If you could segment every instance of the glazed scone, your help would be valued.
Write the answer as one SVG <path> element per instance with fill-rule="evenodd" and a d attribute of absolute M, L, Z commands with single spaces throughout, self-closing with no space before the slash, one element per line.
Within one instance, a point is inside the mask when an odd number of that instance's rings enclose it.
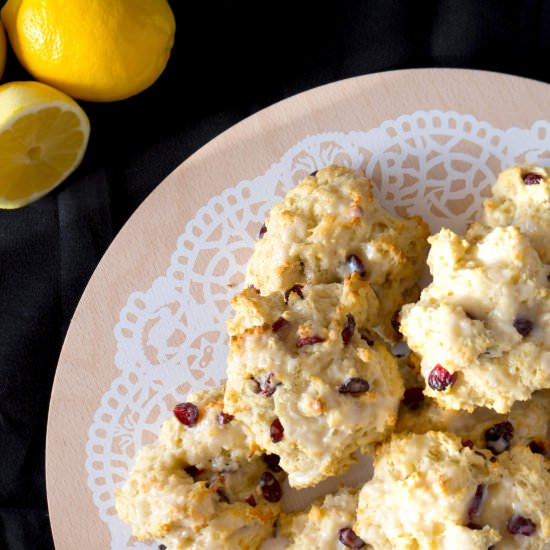
<path fill-rule="evenodd" d="M 392 317 L 400 308 L 402 304 L 416 299 L 418 292 L 416 284 L 422 271 L 428 233 L 427 225 L 418 217 L 402 218 L 393 216 L 380 205 L 374 196 L 371 182 L 365 176 L 343 166 L 331 165 L 306 178 L 287 193 L 283 201 L 272 208 L 247 266 L 246 283 L 259 289 L 263 294 L 287 290 L 296 284 L 315 284 L 341 282 L 346 275 L 354 271 L 365 277 L 371 284 L 381 301 L 377 330 L 386 340 L 393 342 L 398 336 L 391 324 Z"/>
<path fill-rule="evenodd" d="M 463 446 L 459 437 L 438 432 L 429 432 L 422 435 L 407 435 L 395 436 L 380 448 L 375 459 L 374 476 L 360 491 L 356 522 L 354 529 L 358 536 L 375 550 L 486 550 L 501 539 L 499 533 L 488 525 L 480 529 L 471 529 L 466 526 L 471 520 L 467 514 L 478 486 L 488 484 L 497 478 L 496 467 L 482 452 Z"/>
<path fill-rule="evenodd" d="M 422 435 L 406 435 L 396 436 L 381 448 L 375 462 L 375 473 L 373 479 L 365 484 L 360 493 L 355 532 L 375 550 L 391 548 L 402 550 L 462 550 L 513 549 L 546 550 L 550 547 L 550 483 L 549 462 L 543 457 L 519 445 L 493 459 L 488 452 L 464 446 L 459 437 L 441 432 L 429 432 Z"/>
<path fill-rule="evenodd" d="M 131 526 L 135 537 L 144 541 L 155 539 L 169 550 L 216 548 L 237 549 L 257 549 L 264 540 L 272 535 L 274 523 L 278 516 L 281 491 L 278 479 L 280 469 L 272 464 L 275 473 L 271 472 L 264 457 L 253 455 L 253 444 L 242 425 L 223 411 L 223 386 L 189 395 L 187 403 L 177 406 L 175 410 L 179 418 L 173 417 L 163 423 L 159 437 L 154 443 L 141 449 L 127 481 L 116 493 L 116 507 L 118 515 Z"/>
<path fill-rule="evenodd" d="M 482 223 L 492 227 L 513 225 L 519 227 L 522 232 L 528 236 L 544 263 L 550 263 L 550 169 L 532 165 L 514 167 L 500 173 L 496 183 L 492 188 L 492 196 L 484 202 Z"/>
<path fill-rule="evenodd" d="M 421 359 L 421 374 L 427 383 L 424 393 L 434 398 L 442 408 L 471 411 L 478 407 L 491 408 L 500 413 L 508 413 L 515 401 L 528 399 L 535 390 L 550 388 L 550 293 L 547 279 L 550 267 L 543 263 L 528 239 L 516 227 L 488 228 L 474 224 L 463 238 L 445 228 L 429 239 L 432 246 L 428 256 L 428 262 L 434 281 L 423 290 L 420 301 L 403 307 L 401 314 L 401 330 L 409 346 Z"/>
<path fill-rule="evenodd" d="M 228 323 L 230 342 L 225 399 L 225 409 L 248 426 L 260 448 L 281 457 L 281 466 L 288 473 L 290 485 L 297 488 L 312 486 L 327 477 L 343 473 L 355 460 L 353 455 L 356 450 L 367 451 L 371 445 L 384 439 L 395 423 L 403 388 L 395 359 L 381 341 L 369 343 L 362 339 L 356 327 L 369 322 L 372 304 L 378 303 L 368 283 L 354 274 L 341 284 L 335 283 L 300 287 L 286 296 L 282 291 L 260 296 L 254 289 L 247 289 L 233 299 L 235 315 Z"/>
<path fill-rule="evenodd" d="M 280 533 L 289 539 L 291 543 L 285 548 L 289 550 L 315 549 L 320 550 L 343 550 L 347 548 L 360 548 L 361 542 L 352 530 L 355 521 L 358 496 L 356 489 L 348 488 L 343 488 L 332 494 L 327 495 L 315 501 L 306 511 L 293 514 L 282 514 L 279 523 Z"/>

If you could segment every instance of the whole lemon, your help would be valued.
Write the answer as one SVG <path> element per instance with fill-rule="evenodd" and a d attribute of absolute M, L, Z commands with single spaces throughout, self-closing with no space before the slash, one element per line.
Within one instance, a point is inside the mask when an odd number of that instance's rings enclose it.
<path fill-rule="evenodd" d="M 75 98 L 92 101 L 112 101 L 127 98 L 140 92 L 155 82 L 166 66 L 174 40 L 175 19 L 167 0 L 9 0 L 2 9 L 1 14 L 11 44 L 20 62 L 35 78 L 56 88 Z"/>

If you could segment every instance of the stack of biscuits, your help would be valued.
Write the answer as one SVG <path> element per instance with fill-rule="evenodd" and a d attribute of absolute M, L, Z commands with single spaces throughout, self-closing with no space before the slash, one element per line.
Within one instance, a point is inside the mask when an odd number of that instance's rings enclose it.
<path fill-rule="evenodd" d="M 156 539 L 162 548 L 173 550 L 208 548 L 256 549 L 272 534 L 275 523 L 294 549 L 372 548 L 377 549 L 550 549 L 550 470 L 549 450 L 550 392 L 550 264 L 550 237 L 550 173 L 539 167 L 516 167 L 502 173 L 484 205 L 483 218 L 460 237 L 446 228 L 428 239 L 428 226 L 419 217 L 403 218 L 391 215 L 375 199 L 371 182 L 358 172 L 334 164 L 309 175 L 270 210 L 247 267 L 246 288 L 233 299 L 234 316 L 227 324 L 230 342 L 226 385 L 190 396 L 163 425 L 158 441 L 140 451 L 133 471 L 116 496 L 117 511 L 140 540 Z M 361 488 L 345 487 L 313 503 L 309 509 L 295 514 L 280 513 L 281 484 L 285 475 L 291 487 L 301 489 L 345 472 L 356 460 L 358 452 L 375 455 L 374 477 Z M 420 295 L 418 286 L 428 241 L 432 245 L 427 260 L 434 280 Z M 404 358 L 392 354 L 392 346 L 403 336 L 412 352 Z"/>

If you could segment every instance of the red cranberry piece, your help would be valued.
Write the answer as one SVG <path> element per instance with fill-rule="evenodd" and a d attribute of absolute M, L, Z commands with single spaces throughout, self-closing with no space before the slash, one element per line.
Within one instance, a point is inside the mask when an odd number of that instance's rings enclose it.
<path fill-rule="evenodd" d="M 487 496 L 487 487 L 483 484 L 479 484 L 476 489 L 476 491 L 468 507 L 467 513 L 470 520 L 476 518 L 479 514 Z"/>
<path fill-rule="evenodd" d="M 370 388 L 369 382 L 361 378 L 354 377 L 346 380 L 338 389 L 339 393 L 356 395 L 368 392 Z"/>
<path fill-rule="evenodd" d="M 282 492 L 281 487 L 279 483 L 272 473 L 268 472 L 264 472 L 261 477 L 259 483 L 260 488 L 263 496 L 267 501 L 272 503 L 279 502 L 282 496 Z"/>
<path fill-rule="evenodd" d="M 462 440 L 462 442 L 461 442 L 463 447 L 467 447 L 468 448 L 473 449 L 474 445 L 473 441 L 471 440 Z"/>
<path fill-rule="evenodd" d="M 165 545 L 161 544 L 158 546 L 158 550 L 167 550 L 167 547 Z"/>
<path fill-rule="evenodd" d="M 357 536 L 355 532 L 350 527 L 346 527 L 338 530 L 338 538 L 339 542 L 348 548 L 354 549 L 358 549 L 363 548 L 366 544 L 361 538 Z"/>
<path fill-rule="evenodd" d="M 230 502 L 229 498 L 223 489 L 222 490 L 221 488 L 216 490 L 216 494 L 217 494 L 220 501 L 229 504 Z"/>
<path fill-rule="evenodd" d="M 289 321 L 288 321 L 282 317 L 280 317 L 273 323 L 272 328 L 272 330 L 275 334 L 289 324 Z"/>
<path fill-rule="evenodd" d="M 272 371 L 270 371 L 267 376 L 262 386 L 261 393 L 267 397 L 270 397 L 275 392 L 277 387 L 282 384 L 274 379 L 276 374 Z"/>
<path fill-rule="evenodd" d="M 528 173 L 523 176 L 523 180 L 525 185 L 531 185 L 540 184 L 543 178 L 541 175 L 534 173 Z"/>
<path fill-rule="evenodd" d="M 285 303 L 288 303 L 289 298 L 291 293 L 295 293 L 302 299 L 304 298 L 302 290 L 303 289 L 303 285 L 297 284 L 292 287 L 286 291 L 284 295 Z"/>
<path fill-rule="evenodd" d="M 253 507 L 256 507 L 257 504 L 254 496 L 253 495 L 249 495 L 245 500 L 246 503 Z"/>
<path fill-rule="evenodd" d="M 198 408 L 192 403 L 187 402 L 185 403 L 181 403 L 176 405 L 173 411 L 175 415 L 179 422 L 189 427 L 193 426 L 197 423 L 199 414 Z"/>
<path fill-rule="evenodd" d="M 252 376 L 250 379 L 252 383 L 252 389 L 253 393 L 257 394 L 260 393 L 261 389 L 260 383 L 254 378 Z"/>
<path fill-rule="evenodd" d="M 313 336 L 299 337 L 296 342 L 296 346 L 299 348 L 306 346 L 313 345 L 317 343 L 321 343 L 325 341 L 326 340 L 322 337 L 317 335 L 311 335 Z"/>
<path fill-rule="evenodd" d="M 223 412 L 219 412 L 217 416 L 217 421 L 219 425 L 223 425 L 227 424 L 233 420 L 234 416 Z"/>
<path fill-rule="evenodd" d="M 411 410 L 417 410 L 422 404 L 424 400 L 423 389 L 422 387 L 413 387 L 405 389 L 403 400 L 403 404 Z"/>
<path fill-rule="evenodd" d="M 251 284 L 248 288 L 249 288 L 255 291 L 258 295 L 260 294 L 260 290 L 255 287 L 255 286 Z"/>
<path fill-rule="evenodd" d="M 533 328 L 533 322 L 526 318 L 519 317 L 514 320 L 513 326 L 516 330 L 521 336 L 526 337 L 530 334 Z"/>
<path fill-rule="evenodd" d="M 270 429 L 270 434 L 272 442 L 276 443 L 282 441 L 284 434 L 284 428 L 280 422 L 279 418 L 275 418 L 271 424 Z"/>
<path fill-rule="evenodd" d="M 354 318 L 352 314 L 347 314 L 346 319 L 346 324 L 344 328 L 341 333 L 344 345 L 348 345 L 351 340 L 354 333 L 356 327 L 356 323 Z"/>
<path fill-rule="evenodd" d="M 262 239 L 266 232 L 267 232 L 267 228 L 265 224 L 263 224 L 260 229 L 259 231 L 258 238 L 261 239 Z"/>
<path fill-rule="evenodd" d="M 542 442 L 534 441 L 530 441 L 529 446 L 530 450 L 535 454 L 540 454 L 545 455 L 546 453 L 546 447 L 544 443 Z"/>
<path fill-rule="evenodd" d="M 278 455 L 274 454 L 263 454 L 262 458 L 264 462 L 268 467 L 271 471 L 277 473 L 282 471 L 282 468 L 279 466 L 280 458 Z"/>
<path fill-rule="evenodd" d="M 346 257 L 346 262 L 350 273 L 357 273 L 361 277 L 366 277 L 366 270 L 362 261 L 357 255 L 351 254 Z"/>
<path fill-rule="evenodd" d="M 456 382 L 458 374 L 456 372 L 452 374 L 443 367 L 441 365 L 437 364 L 432 370 L 429 375 L 428 380 L 428 384 L 430 388 L 436 391 L 444 391 L 448 387 L 452 387 Z"/>
<path fill-rule="evenodd" d="M 513 437 L 514 429 L 513 425 L 508 421 L 496 424 L 485 431 L 485 435 L 486 447 L 492 451 L 495 455 L 503 452 L 509 449 L 511 441 Z"/>
<path fill-rule="evenodd" d="M 526 536 L 530 536 L 534 534 L 536 530 L 536 524 L 531 520 L 519 515 L 515 515 L 508 519 L 507 524 L 507 528 L 509 532 L 514 535 L 520 534 Z"/>

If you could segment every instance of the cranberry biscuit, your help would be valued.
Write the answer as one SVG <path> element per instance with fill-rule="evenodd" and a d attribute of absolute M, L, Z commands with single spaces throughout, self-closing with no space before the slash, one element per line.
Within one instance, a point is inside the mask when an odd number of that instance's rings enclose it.
<path fill-rule="evenodd" d="M 343 473 L 355 460 L 353 455 L 356 450 L 366 451 L 371 445 L 384 439 L 395 423 L 403 388 L 395 359 L 382 343 L 363 340 L 356 327 L 370 323 L 376 310 L 377 301 L 368 283 L 356 275 L 352 275 L 342 284 L 337 283 L 298 287 L 291 293 L 276 292 L 266 296 L 258 294 L 254 289 L 247 289 L 234 299 L 235 317 L 227 323 L 231 338 L 224 408 L 248 427 L 260 449 L 281 456 L 281 466 L 289 475 L 289 485 L 299 488 L 311 486 L 327 477 Z"/>
<path fill-rule="evenodd" d="M 550 292 L 548 278 L 550 267 L 543 263 L 528 239 L 515 226 L 490 229 L 474 224 L 463 238 L 445 228 L 429 239 L 432 246 L 427 260 L 434 280 L 422 293 L 420 301 L 403 307 L 401 315 L 401 329 L 410 347 L 421 358 L 421 374 L 426 382 L 425 395 L 434 398 L 442 408 L 471 411 L 478 407 L 492 408 L 499 413 L 508 413 L 516 400 L 528 400 L 535 390 L 550 388 Z"/>
<path fill-rule="evenodd" d="M 188 396 L 188 402 L 175 408 L 175 416 L 164 422 L 158 440 L 152 444 L 141 449 L 127 481 L 116 493 L 116 509 L 120 517 L 132 527 L 134 535 L 140 540 L 156 540 L 169 550 L 224 548 L 230 550 L 257 549 L 263 541 L 271 536 L 274 523 L 278 517 L 281 488 L 279 484 L 280 470 L 272 461 L 258 455 L 252 457 L 254 447 L 242 425 L 223 410 L 223 386 Z"/>
<path fill-rule="evenodd" d="M 390 320 L 403 303 L 416 299 L 418 292 L 417 283 L 423 267 L 428 227 L 419 217 L 403 218 L 393 216 L 380 205 L 374 196 L 371 183 L 366 177 L 343 166 L 331 165 L 306 178 L 288 193 L 282 202 L 271 209 L 247 267 L 246 282 L 267 294 L 276 291 L 286 291 L 297 284 L 315 284 L 341 282 L 348 273 L 355 272 L 368 280 L 379 297 L 381 304 L 376 330 L 388 341 L 395 341 L 398 337 Z"/>
<path fill-rule="evenodd" d="M 333 494 L 329 494 L 317 500 L 304 512 L 292 514 L 282 514 L 279 522 L 281 534 L 288 538 L 291 542 L 285 549 L 292 550 L 314 549 L 319 550 L 344 550 L 348 548 L 363 548 L 366 544 L 353 532 L 353 526 L 355 522 L 358 496 L 356 489 L 344 488 Z"/>
<path fill-rule="evenodd" d="M 550 229 L 550 169 L 531 165 L 513 167 L 500 173 L 496 183 L 492 189 L 492 196 L 484 202 L 483 223 L 491 227 L 517 225 L 523 233 L 528 236 L 544 263 L 550 263 L 550 239 L 548 234 Z"/>
<path fill-rule="evenodd" d="M 515 447 L 495 458 L 488 452 L 464 446 L 459 437 L 441 432 L 429 432 L 422 435 L 405 435 L 395 436 L 379 450 L 375 463 L 375 473 L 373 479 L 365 484 L 360 493 L 355 531 L 373 550 L 385 550 L 389 548 L 408 550 L 485 550 L 492 548 L 543 550 L 550 548 L 550 484 L 549 461 L 524 447 Z"/>

